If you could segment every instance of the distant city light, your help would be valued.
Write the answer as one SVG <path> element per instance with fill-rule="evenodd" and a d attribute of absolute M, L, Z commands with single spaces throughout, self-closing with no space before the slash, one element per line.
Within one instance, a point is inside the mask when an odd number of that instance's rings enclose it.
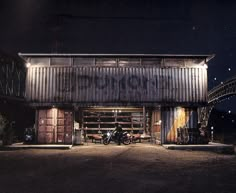
<path fill-rule="evenodd" d="M 228 68 L 228 71 L 231 71 L 231 68 Z"/>
<path fill-rule="evenodd" d="M 223 84 L 223 82 L 220 83 Z"/>
<path fill-rule="evenodd" d="M 232 123 L 236 122 L 234 121 L 236 120 L 232 120 Z"/>
<path fill-rule="evenodd" d="M 216 76 L 215 78 L 214 76 L 214 80 L 217 80 Z"/>
<path fill-rule="evenodd" d="M 231 111 L 231 110 L 229 110 L 228 112 L 230 115 Z"/>

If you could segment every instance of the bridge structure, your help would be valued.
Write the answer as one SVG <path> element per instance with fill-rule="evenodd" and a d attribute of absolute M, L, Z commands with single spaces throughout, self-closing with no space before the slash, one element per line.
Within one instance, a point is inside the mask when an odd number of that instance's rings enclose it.
<path fill-rule="evenodd" d="M 209 118 L 212 110 L 216 104 L 223 102 L 223 101 L 228 99 L 231 97 L 236 95 L 236 76 L 234 76 L 229 79 L 215 87 L 208 92 L 208 105 L 204 107 L 200 108 L 200 119 L 202 129 L 207 127 Z"/>
<path fill-rule="evenodd" d="M 25 89 L 26 68 L 22 60 L 19 58 L 6 55 L 7 54 L 0 53 L 0 103 L 4 101 L 24 101 Z"/>

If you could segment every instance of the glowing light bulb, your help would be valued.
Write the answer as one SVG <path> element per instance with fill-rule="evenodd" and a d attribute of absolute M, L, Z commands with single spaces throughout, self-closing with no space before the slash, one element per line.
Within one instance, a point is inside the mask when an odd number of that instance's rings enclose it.
<path fill-rule="evenodd" d="M 31 63 L 29 61 L 27 64 L 26 62 L 26 66 L 28 69 L 31 65 Z"/>

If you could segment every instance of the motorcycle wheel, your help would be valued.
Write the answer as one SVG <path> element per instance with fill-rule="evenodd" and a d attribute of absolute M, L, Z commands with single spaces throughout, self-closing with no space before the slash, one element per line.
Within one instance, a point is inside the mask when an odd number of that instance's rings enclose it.
<path fill-rule="evenodd" d="M 106 145 L 107 145 L 111 142 L 110 141 L 108 138 L 104 138 L 103 140 L 103 144 Z"/>
<path fill-rule="evenodd" d="M 129 145 L 131 142 L 132 141 L 128 138 L 124 138 L 122 143 L 125 145 Z"/>

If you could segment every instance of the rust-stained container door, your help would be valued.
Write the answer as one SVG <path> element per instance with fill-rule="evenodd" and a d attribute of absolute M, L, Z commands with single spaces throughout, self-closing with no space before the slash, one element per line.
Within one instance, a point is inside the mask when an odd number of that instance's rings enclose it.
<path fill-rule="evenodd" d="M 72 144 L 73 123 L 73 113 L 72 111 L 60 109 L 52 108 L 53 109 L 39 110 L 38 111 L 38 143 L 51 144 L 53 143 L 58 144 L 56 143 L 63 144 Z"/>
<path fill-rule="evenodd" d="M 64 110 L 58 110 L 57 113 L 57 129 L 56 136 L 57 134 L 56 139 L 57 139 L 56 143 L 60 143 L 64 144 L 65 142 L 65 136 L 64 138 L 65 129 L 64 122 L 65 124 Z"/>
<path fill-rule="evenodd" d="M 72 140 L 73 128 L 73 113 L 70 111 L 65 111 L 64 113 L 65 121 L 64 125 L 65 129 L 65 144 L 72 144 Z"/>
<path fill-rule="evenodd" d="M 53 120 L 53 111 L 52 109 L 48 109 L 46 110 L 38 110 L 38 143 L 44 143 L 48 144 L 50 143 L 54 143 L 55 135 Z"/>
<path fill-rule="evenodd" d="M 57 139 L 56 143 L 68 144 L 72 144 L 72 140 L 73 124 L 73 113 L 70 111 L 58 109 L 57 118 L 57 126 L 56 139 Z"/>

